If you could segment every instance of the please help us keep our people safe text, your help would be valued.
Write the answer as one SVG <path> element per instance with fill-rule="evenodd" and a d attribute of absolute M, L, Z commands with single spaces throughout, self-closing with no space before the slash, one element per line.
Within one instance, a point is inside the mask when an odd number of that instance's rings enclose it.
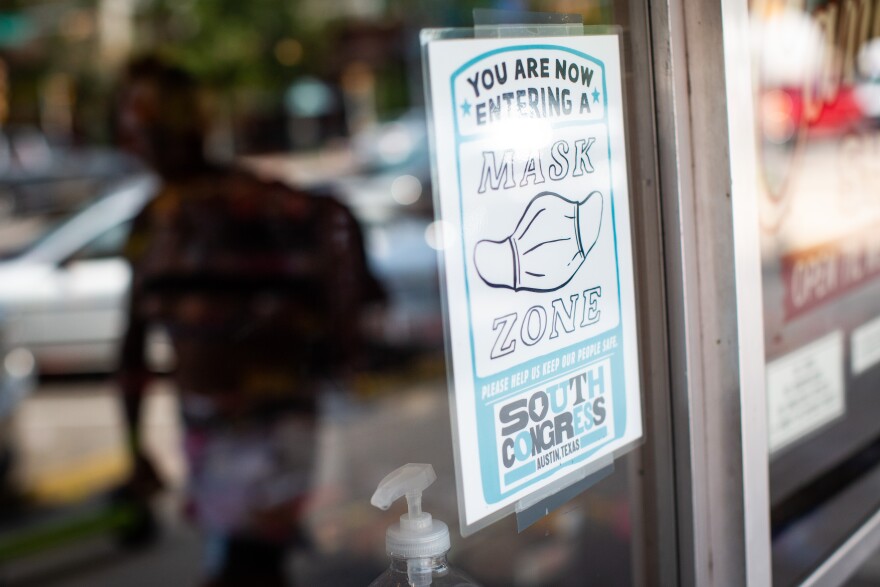
<path fill-rule="evenodd" d="M 439 219 L 449 234 L 443 251 L 451 354 L 454 367 L 453 429 L 458 438 L 456 455 L 463 531 L 512 509 L 513 503 L 630 444 L 642 435 L 620 69 L 619 44 L 615 35 L 534 39 L 435 40 L 428 47 Z"/>

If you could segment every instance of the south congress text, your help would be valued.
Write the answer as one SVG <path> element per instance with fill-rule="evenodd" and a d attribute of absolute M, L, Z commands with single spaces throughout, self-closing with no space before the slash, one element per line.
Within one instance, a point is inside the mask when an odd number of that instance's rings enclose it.
<path fill-rule="evenodd" d="M 555 464 L 581 449 L 582 436 L 606 424 L 610 407 L 610 362 L 606 359 L 587 367 L 582 371 L 543 389 L 538 389 L 505 404 L 498 411 L 501 441 L 500 448 L 503 467 L 507 470 L 534 459 L 538 469 Z"/>

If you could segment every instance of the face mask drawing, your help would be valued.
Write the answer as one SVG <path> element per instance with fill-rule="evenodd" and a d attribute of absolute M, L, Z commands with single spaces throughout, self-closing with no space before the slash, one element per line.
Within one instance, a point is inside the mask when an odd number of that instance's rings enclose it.
<path fill-rule="evenodd" d="M 567 284 L 579 269 L 598 239 L 603 211 L 603 198 L 601 192 L 593 191 L 581 202 L 571 201 L 556 193 L 542 192 L 530 202 L 512 234 L 502 241 L 480 240 L 474 250 L 474 260 L 479 277 L 489 286 L 520 291 L 547 292 L 556 290 Z"/>

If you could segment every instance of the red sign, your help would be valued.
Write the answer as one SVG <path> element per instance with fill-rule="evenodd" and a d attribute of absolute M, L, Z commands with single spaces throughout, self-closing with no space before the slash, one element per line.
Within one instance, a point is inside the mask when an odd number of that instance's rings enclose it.
<path fill-rule="evenodd" d="M 787 321 L 836 298 L 880 276 L 880 225 L 876 225 L 861 232 L 811 248 L 790 253 L 782 257 L 782 275 L 785 286 L 785 312 Z"/>

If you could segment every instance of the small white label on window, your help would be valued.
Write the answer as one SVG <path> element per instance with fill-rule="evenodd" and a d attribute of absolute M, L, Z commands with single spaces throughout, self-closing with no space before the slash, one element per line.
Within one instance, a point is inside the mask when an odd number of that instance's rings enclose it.
<path fill-rule="evenodd" d="M 854 330 L 851 337 L 851 367 L 854 375 L 860 375 L 880 362 L 880 317 L 878 317 Z"/>
<path fill-rule="evenodd" d="M 843 366 L 843 347 L 844 337 L 842 331 L 835 332 L 767 364 L 767 388 L 769 447 L 772 453 L 802 438 L 845 413 L 845 384 Z"/>

